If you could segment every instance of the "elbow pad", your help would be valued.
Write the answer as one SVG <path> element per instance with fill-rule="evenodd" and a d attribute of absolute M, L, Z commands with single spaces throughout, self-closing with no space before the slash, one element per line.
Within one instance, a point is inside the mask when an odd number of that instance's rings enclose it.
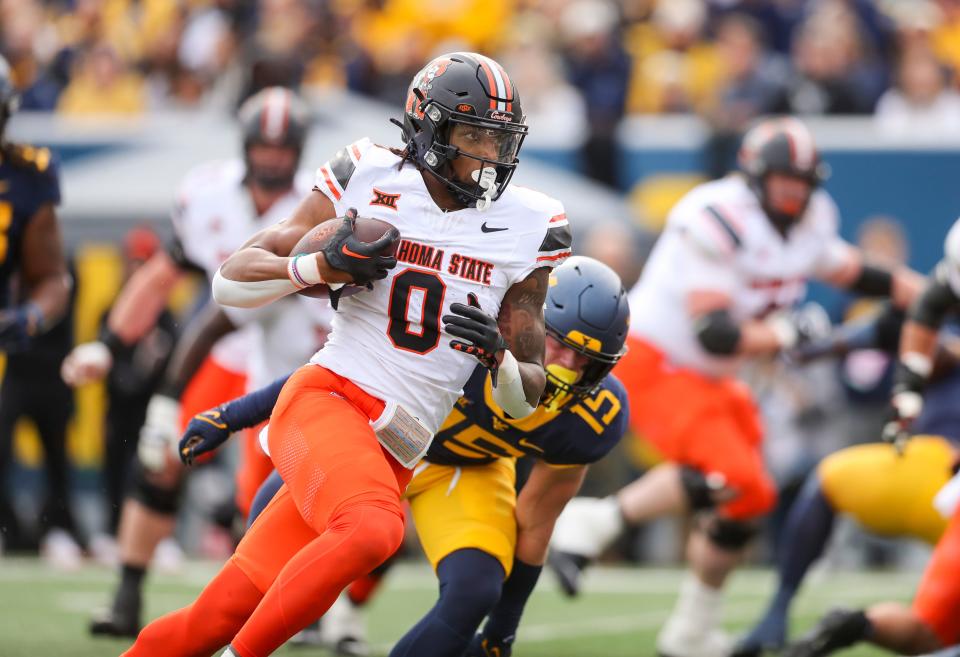
<path fill-rule="evenodd" d="M 723 356 L 729 356 L 735 354 L 741 338 L 741 329 L 731 316 L 728 310 L 722 309 L 710 312 L 699 318 L 694 325 L 697 338 L 701 345 L 708 353 Z"/>
<path fill-rule="evenodd" d="M 493 398 L 500 407 L 514 419 L 521 419 L 530 415 L 536 410 L 536 406 L 531 406 L 527 401 L 523 388 L 519 366 L 515 358 L 509 350 L 505 350 L 503 360 L 496 372 L 496 383 L 493 388 Z"/>
<path fill-rule="evenodd" d="M 212 295 L 219 305 L 243 308 L 257 308 L 299 290 L 289 278 L 260 281 L 235 281 L 225 278 L 218 269 L 213 279 L 212 286 Z"/>

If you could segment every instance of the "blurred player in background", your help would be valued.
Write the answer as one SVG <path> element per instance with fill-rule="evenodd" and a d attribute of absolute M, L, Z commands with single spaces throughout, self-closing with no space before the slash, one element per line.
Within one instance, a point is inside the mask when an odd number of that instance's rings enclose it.
<path fill-rule="evenodd" d="M 923 411 L 909 427 L 912 438 L 898 449 L 883 443 L 856 445 L 827 456 L 808 477 L 800 495 L 791 507 L 780 539 L 777 560 L 778 580 L 777 589 L 760 621 L 737 645 L 733 657 L 759 657 L 763 652 L 781 650 L 787 638 L 789 609 L 810 567 L 822 554 L 832 534 L 837 513 L 848 515 L 869 531 L 886 537 L 911 537 L 934 545 L 943 533 L 948 521 L 934 508 L 934 497 L 950 478 L 953 463 L 957 456 L 956 444 L 960 437 L 960 407 L 955 403 L 960 389 L 960 346 L 952 336 L 938 351 L 936 377 L 926 390 Z M 877 349 L 896 354 L 905 315 L 887 306 L 877 317 L 848 323 L 826 341 L 805 345 L 792 356 L 793 360 L 831 355 L 841 356 L 858 349 Z M 883 437 L 896 438 L 898 433 L 892 432 Z"/>
<path fill-rule="evenodd" d="M 836 609 L 829 612 L 808 635 L 787 647 L 784 653 L 790 657 L 816 657 L 831 654 L 861 641 L 867 641 L 896 653 L 913 655 L 935 651 L 960 642 L 960 475 L 955 474 L 953 480 L 942 488 L 932 504 L 943 517 L 949 519 L 938 541 L 910 606 L 895 602 L 879 603 L 865 610 Z M 947 315 L 960 310 L 960 219 L 947 234 L 943 256 L 922 294 L 911 308 L 901 339 L 892 402 L 894 418 L 884 432 L 896 442 L 907 440 L 907 432 L 928 406 L 925 400 L 926 387 L 934 370 L 939 330 Z M 928 486 L 918 477 L 905 481 L 901 496 L 924 505 L 914 513 L 930 514 L 931 496 L 916 496 L 916 489 Z M 954 459 L 930 460 L 926 475 L 930 480 L 942 482 L 957 463 Z M 944 410 L 956 407 L 956 397 L 952 396 L 950 403 Z M 940 407 L 940 400 L 934 397 L 931 401 Z M 905 446 L 908 451 L 915 446 L 909 443 Z"/>
<path fill-rule="evenodd" d="M 631 395 L 631 429 L 654 446 L 665 462 L 610 498 L 572 500 L 558 521 L 553 543 L 561 575 L 570 580 L 587 559 L 597 557 L 626 526 L 669 513 L 696 513 L 686 552 L 693 572 L 684 582 L 673 612 L 658 636 L 658 651 L 669 657 L 715 657 L 728 654 L 730 639 L 719 629 L 723 586 L 756 531 L 758 519 L 772 509 L 777 493 L 762 460 L 763 429 L 755 403 L 745 385 L 734 378 L 743 360 L 771 356 L 802 342 L 817 328 L 805 315 L 788 312 L 804 295 L 809 277 L 866 295 L 892 296 L 897 306 L 908 304 L 919 287 L 919 276 L 907 269 L 891 271 L 864 263 L 861 253 L 838 236 L 838 208 L 821 185 L 827 174 L 808 128 L 794 118 L 766 120 L 747 133 L 740 154 L 741 172 L 697 187 L 676 204 L 630 299 L 634 318 L 628 352 L 616 371 Z"/>
<path fill-rule="evenodd" d="M 100 342 L 79 345 L 64 363 L 64 378 L 74 386 L 102 378 L 110 368 L 114 355 L 150 330 L 165 306 L 176 281 L 187 271 L 200 271 L 211 279 L 222 262 L 257 231 L 286 219 L 309 191 L 311 174 L 297 169 L 308 126 L 308 113 L 301 100 L 288 90 L 274 87 L 263 90 L 243 103 L 239 115 L 244 142 L 244 159 L 209 162 L 190 172 L 179 190 L 173 220 L 175 239 L 168 249 L 157 253 L 129 279 L 114 305 Z M 245 392 L 248 359 L 255 346 L 254 330 L 229 333 L 235 327 L 212 301 L 185 331 L 158 390 L 151 398 L 138 445 L 139 463 L 122 512 L 119 533 L 121 580 L 110 608 L 91 622 L 92 633 L 135 636 L 140 628 L 141 594 L 144 577 L 158 544 L 173 533 L 180 492 L 182 470 L 172 448 L 180 432 L 194 414 Z M 271 467 L 253 441 L 248 439 L 237 484 L 251 497 Z"/>
<path fill-rule="evenodd" d="M 358 140 L 319 169 L 316 188 L 287 223 L 262 232 L 224 263 L 213 284 L 218 302 L 256 307 L 311 285 L 349 283 L 370 288 L 340 299 L 329 341 L 316 357 L 287 381 L 272 414 L 265 442 L 285 485 L 247 531 L 234 556 L 192 604 L 145 627 L 128 655 L 202 656 L 230 642 L 224 656 L 264 657 L 323 614 L 349 583 L 372 570 L 395 552 L 404 534 L 401 495 L 478 363 L 495 373 L 490 395 L 506 413 L 518 420 L 533 414 L 545 386 L 543 309 L 550 270 L 570 255 L 570 232 L 561 203 L 538 192 L 509 186 L 526 128 L 517 90 L 500 64 L 476 53 L 451 53 L 431 60 L 410 85 L 403 123 L 405 150 L 398 151 Z M 318 253 L 286 257 L 309 230 L 341 215 L 337 229 Z M 355 208 L 392 225 L 378 240 L 365 243 L 354 236 Z M 395 257 L 384 254 L 403 236 Z"/>
<path fill-rule="evenodd" d="M 145 419 L 149 400 L 164 374 L 177 338 L 176 319 L 165 308 L 158 316 L 154 327 L 136 342 L 116 350 L 112 355 L 112 365 L 106 377 L 108 403 L 105 424 L 104 461 L 102 473 L 106 492 L 107 518 L 106 534 L 91 538 L 91 550 L 98 559 L 103 561 L 116 560 L 116 545 L 112 538 L 116 536 L 119 525 L 121 510 L 135 461 L 139 433 Z M 160 239 L 150 228 L 138 227 L 128 232 L 124 239 L 124 255 L 125 281 L 154 256 L 161 247 Z M 101 319 L 101 331 L 110 317 L 108 310 Z"/>
<path fill-rule="evenodd" d="M 618 276 L 608 267 L 590 258 L 572 257 L 552 273 L 545 307 L 547 389 L 535 413 L 521 420 L 512 420 L 491 396 L 492 384 L 489 372 L 481 366 L 473 373 L 453 411 L 445 420 L 406 492 L 421 543 L 438 576 L 441 594 L 436 606 L 394 646 L 390 657 L 421 655 L 460 657 L 483 619 L 490 615 L 483 633 L 476 636 L 467 654 L 476 657 L 509 656 L 524 607 L 538 580 L 556 517 L 579 488 L 589 464 L 603 458 L 619 441 L 627 427 L 628 408 L 625 390 L 609 372 L 624 354 L 629 318 L 628 299 Z M 234 431 L 268 417 L 285 380 L 193 419 L 181 441 L 181 457 L 190 460 L 217 447 Z M 362 624 L 350 620 L 351 636 L 325 626 L 346 621 L 325 616 L 321 633 L 341 654 L 364 654 Z M 537 460 L 518 497 L 515 493 L 515 460 L 526 456 Z M 252 512 L 255 516 L 283 484 L 276 472 L 261 488 Z M 342 607 L 353 607 L 353 597 L 346 591 L 336 603 L 340 616 L 359 613 Z"/>
<path fill-rule="evenodd" d="M 70 400 L 62 397 L 48 401 L 60 408 L 46 408 L 42 384 L 45 380 L 24 361 L 27 371 L 18 370 L 17 355 L 26 353 L 38 338 L 60 322 L 67 310 L 71 284 L 64 256 L 55 208 L 60 202 L 59 173 L 48 149 L 10 143 L 5 136 L 6 125 L 18 102 L 7 61 L 0 56 L 0 349 L 9 355 L 7 378 L 15 377 L 16 385 L 4 381 L 3 390 L 6 420 L 0 430 L 0 553 L 5 543 L 15 543 L 19 538 L 17 518 L 7 497 L 6 474 L 12 458 L 13 425 L 18 414 L 28 415 L 36 421 L 45 452 L 50 490 L 47 511 L 54 525 L 69 530 L 74 529 L 67 496 L 67 465 L 63 413 L 69 414 Z M 15 409 L 10 406 L 12 394 L 23 402 Z"/>

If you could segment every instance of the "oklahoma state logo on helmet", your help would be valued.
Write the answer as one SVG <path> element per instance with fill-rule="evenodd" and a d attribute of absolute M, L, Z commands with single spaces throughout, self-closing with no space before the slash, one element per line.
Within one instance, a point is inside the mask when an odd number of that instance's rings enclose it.
<path fill-rule="evenodd" d="M 417 89 L 423 92 L 428 91 L 432 85 L 432 81 L 438 77 L 442 76 L 452 62 L 448 59 L 436 59 L 431 62 L 419 73 L 411 87 L 408 95 L 405 109 L 407 113 L 413 114 L 422 120 L 424 115 L 421 105 L 413 89 Z"/>
<path fill-rule="evenodd" d="M 397 202 L 401 195 L 402 194 L 388 194 L 373 187 L 373 197 L 370 202 L 370 206 L 381 206 L 389 208 L 395 211 L 398 211 Z"/>

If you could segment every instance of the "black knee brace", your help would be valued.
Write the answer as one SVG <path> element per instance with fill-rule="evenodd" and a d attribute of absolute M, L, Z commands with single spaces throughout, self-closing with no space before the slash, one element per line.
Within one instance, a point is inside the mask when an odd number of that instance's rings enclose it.
<path fill-rule="evenodd" d="M 681 483 L 686 494 L 690 508 L 694 512 L 712 509 L 715 505 L 713 494 L 717 490 L 708 481 L 707 476 L 697 469 L 687 466 L 680 466 Z"/>
<path fill-rule="evenodd" d="M 735 520 L 718 517 L 710 518 L 706 529 L 706 533 L 711 542 L 717 547 L 729 551 L 736 551 L 742 549 L 753 537 L 757 532 L 757 525 L 752 522 Z"/>
<path fill-rule="evenodd" d="M 181 479 L 171 488 L 162 487 L 150 482 L 146 471 L 138 461 L 133 469 L 131 486 L 128 495 L 139 502 L 152 511 L 162 514 L 173 515 L 178 511 L 181 492 L 182 488 Z"/>

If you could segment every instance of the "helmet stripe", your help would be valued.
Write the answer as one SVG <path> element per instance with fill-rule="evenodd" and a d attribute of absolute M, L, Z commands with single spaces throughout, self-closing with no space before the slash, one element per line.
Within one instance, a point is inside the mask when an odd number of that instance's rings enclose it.
<path fill-rule="evenodd" d="M 471 53 L 486 75 L 489 85 L 490 105 L 490 109 L 505 111 L 505 103 L 496 99 L 504 97 L 503 90 L 503 81 L 499 74 L 493 61 L 483 55 Z"/>
<path fill-rule="evenodd" d="M 496 69 L 500 74 L 504 83 L 504 97 L 506 100 L 506 104 L 505 111 L 512 112 L 513 89 L 511 81 L 505 69 L 499 63 L 494 60 L 490 60 L 496 65 Z"/>
<path fill-rule="evenodd" d="M 482 56 L 477 56 L 477 61 L 487 77 L 489 89 L 490 89 L 489 94 L 491 96 L 490 103 L 490 109 L 498 109 L 498 102 L 492 97 L 498 95 L 497 85 L 491 69 Z"/>
<path fill-rule="evenodd" d="M 481 59 L 484 60 L 487 65 L 492 72 L 496 81 L 496 91 L 495 95 L 500 99 L 504 99 L 504 101 L 498 101 L 497 110 L 506 111 L 506 100 L 509 100 L 509 95 L 508 86 L 505 80 L 502 67 L 495 61 L 485 56 L 481 55 Z"/>
<path fill-rule="evenodd" d="M 261 117 L 261 127 L 264 137 L 271 141 L 279 141 L 283 139 L 289 123 L 290 109 L 290 103 L 289 92 L 279 88 L 271 91 L 265 100 L 263 113 Z"/>
<path fill-rule="evenodd" d="M 798 169 L 803 170 L 809 169 L 814 165 L 815 157 L 815 146 L 811 135 L 806 127 L 797 121 L 792 119 L 786 119 L 781 123 L 791 149 L 791 156 Z"/>

